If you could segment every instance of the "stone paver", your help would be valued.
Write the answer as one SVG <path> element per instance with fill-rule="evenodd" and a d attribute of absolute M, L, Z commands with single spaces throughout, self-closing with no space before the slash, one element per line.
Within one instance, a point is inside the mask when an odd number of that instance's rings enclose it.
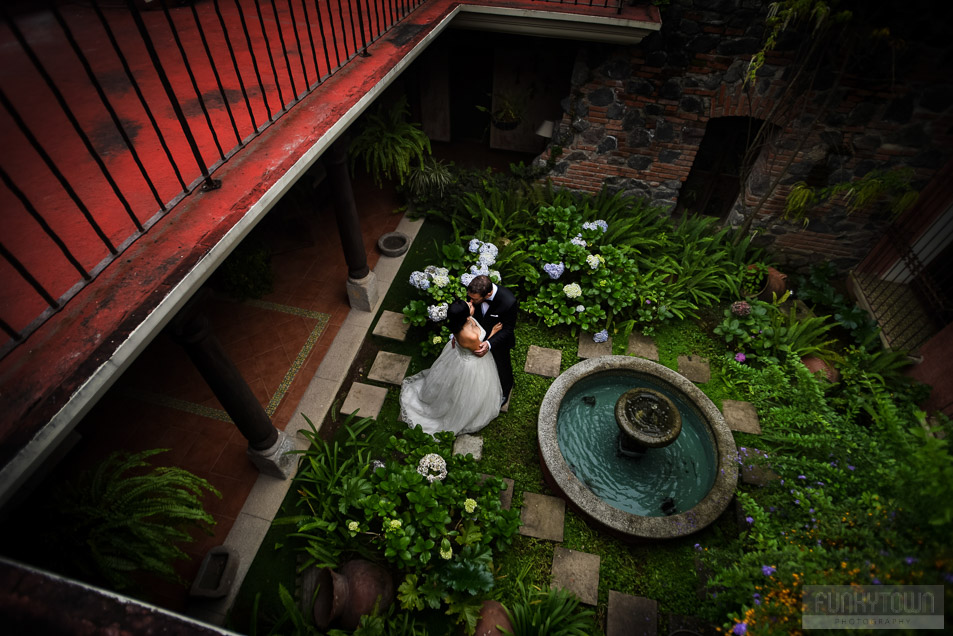
<path fill-rule="evenodd" d="M 524 492 L 521 513 L 521 526 L 519 530 L 521 535 L 559 542 L 563 541 L 564 531 L 565 501 L 560 498 L 528 492 Z"/>
<path fill-rule="evenodd" d="M 405 341 L 410 324 L 403 322 L 403 314 L 385 310 L 382 313 L 373 331 L 373 335 L 390 338 L 400 341 Z"/>
<path fill-rule="evenodd" d="M 762 458 L 767 457 L 765 453 L 758 449 L 747 447 L 739 447 L 738 452 L 741 465 L 741 478 L 744 483 L 759 486 L 764 486 L 774 479 L 780 478 L 774 471 L 762 463 L 764 459 L 759 459 L 758 465 L 752 461 L 755 458 Z"/>
<path fill-rule="evenodd" d="M 611 590 L 609 592 L 606 625 L 606 636 L 658 636 L 658 605 L 656 601 L 648 598 L 630 595 Z"/>
<path fill-rule="evenodd" d="M 453 450 L 453 454 L 458 454 L 463 455 L 472 454 L 475 460 L 480 460 L 482 457 L 483 441 L 482 436 L 464 434 L 457 437 L 454 442 Z"/>
<path fill-rule="evenodd" d="M 609 355 L 612 353 L 612 348 L 611 339 L 601 343 L 595 343 L 593 340 L 593 334 L 583 331 L 579 334 L 578 351 L 578 357 L 585 359 Z"/>
<path fill-rule="evenodd" d="M 527 355 L 524 371 L 527 373 L 554 378 L 560 374 L 561 356 L 561 351 L 557 350 L 530 345 Z"/>
<path fill-rule="evenodd" d="M 598 555 L 576 551 L 557 546 L 554 553 L 552 572 L 552 586 L 570 591 L 578 597 L 581 602 L 590 605 L 596 605 L 598 601 L 598 592 L 600 559 Z"/>
<path fill-rule="evenodd" d="M 708 359 L 693 355 L 679 356 L 677 357 L 678 372 L 691 381 L 697 383 L 706 383 L 710 381 L 710 369 Z"/>
<path fill-rule="evenodd" d="M 506 485 L 506 489 L 500 492 L 500 499 L 503 509 L 509 510 L 511 507 L 515 483 L 513 479 L 507 478 L 501 478 Z M 483 481 L 491 476 L 483 473 Z"/>
<path fill-rule="evenodd" d="M 411 358 L 408 356 L 383 351 L 379 351 L 368 374 L 367 379 L 391 384 L 400 385 L 405 377 Z"/>
<path fill-rule="evenodd" d="M 646 336 L 636 333 L 632 333 L 629 337 L 626 353 L 632 355 L 658 362 L 659 358 L 658 350 L 654 340 Z"/>
<path fill-rule="evenodd" d="M 724 400 L 722 409 L 725 420 L 730 429 L 736 431 L 758 435 L 762 433 L 755 407 L 750 402 L 731 400 Z"/>
<path fill-rule="evenodd" d="M 350 414 L 357 410 L 358 417 L 366 417 L 377 418 L 387 394 L 387 389 L 358 382 L 354 382 L 348 392 L 340 411 L 343 414 Z"/>

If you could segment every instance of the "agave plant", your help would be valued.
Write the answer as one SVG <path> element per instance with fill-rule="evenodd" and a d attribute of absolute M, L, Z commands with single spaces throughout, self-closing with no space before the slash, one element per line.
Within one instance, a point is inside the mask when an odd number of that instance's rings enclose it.
<path fill-rule="evenodd" d="M 52 498 L 46 523 L 51 534 L 46 544 L 56 547 L 67 560 L 88 576 L 103 580 L 116 590 L 135 588 L 135 575 L 144 572 L 152 573 L 168 580 L 182 582 L 173 565 L 175 561 L 190 558 L 178 545 L 193 540 L 186 528 L 193 525 L 205 529 L 216 522 L 204 509 L 200 499 L 207 491 L 221 498 L 221 494 L 208 482 L 183 469 L 175 467 L 153 467 L 145 460 L 169 449 L 155 449 L 132 454 L 114 452 L 95 468 L 81 474 L 76 481 L 60 485 Z"/>

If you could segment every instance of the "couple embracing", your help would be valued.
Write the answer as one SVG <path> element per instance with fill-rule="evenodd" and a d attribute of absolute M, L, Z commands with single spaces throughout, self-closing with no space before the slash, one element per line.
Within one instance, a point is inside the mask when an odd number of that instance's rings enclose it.
<path fill-rule="evenodd" d="M 403 380 L 400 398 L 402 420 L 411 426 L 420 425 L 425 432 L 432 434 L 443 431 L 450 431 L 457 435 L 474 433 L 484 427 L 496 416 L 509 397 L 514 382 L 510 353 L 515 344 L 514 330 L 519 303 L 510 291 L 493 283 L 487 275 L 473 277 L 467 288 L 468 301 L 457 300 L 450 304 L 447 314 L 448 325 L 453 336 L 431 368 Z"/>

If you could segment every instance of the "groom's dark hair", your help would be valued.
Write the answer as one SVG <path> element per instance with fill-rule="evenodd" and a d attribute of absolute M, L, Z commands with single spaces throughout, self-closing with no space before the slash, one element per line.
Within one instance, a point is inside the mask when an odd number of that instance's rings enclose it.
<path fill-rule="evenodd" d="M 467 288 L 469 293 L 479 294 L 481 296 L 487 296 L 492 290 L 492 281 L 487 275 L 479 275 L 472 279 Z"/>
<path fill-rule="evenodd" d="M 462 300 L 455 300 L 449 305 L 447 313 L 448 327 L 452 334 L 457 334 L 460 330 L 466 324 L 467 320 L 470 316 L 470 308 L 468 303 Z"/>

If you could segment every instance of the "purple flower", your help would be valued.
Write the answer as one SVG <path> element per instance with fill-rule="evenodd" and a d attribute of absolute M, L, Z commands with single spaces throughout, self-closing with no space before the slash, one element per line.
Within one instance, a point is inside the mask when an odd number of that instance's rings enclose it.
<path fill-rule="evenodd" d="M 878 585 L 882 584 L 881 583 L 879 579 L 875 577 L 875 578 L 872 579 L 872 583 Z"/>
<path fill-rule="evenodd" d="M 694 549 L 701 552 L 702 548 L 699 543 L 695 543 L 697 544 L 694 544 Z"/>
<path fill-rule="evenodd" d="M 917 561 L 918 561 L 918 559 L 914 557 L 908 556 L 909 557 L 905 557 L 904 561 L 909 565 L 911 565 Z"/>
<path fill-rule="evenodd" d="M 745 519 L 748 524 L 752 524 L 754 520 L 753 517 L 747 515 Z"/>
<path fill-rule="evenodd" d="M 747 626 L 745 622 L 740 622 L 733 627 L 732 632 L 735 636 L 739 636 L 743 635 L 747 633 Z"/>
<path fill-rule="evenodd" d="M 853 471 L 855 470 L 855 466 L 851 465 L 848 465 L 848 469 L 851 471 Z"/>
<path fill-rule="evenodd" d="M 565 272 L 565 268 L 564 263 L 560 262 L 558 263 L 548 263 L 543 265 L 543 270 L 549 275 L 551 279 L 555 280 L 559 278 Z"/>
<path fill-rule="evenodd" d="M 794 502 L 796 504 L 800 504 L 800 500 L 799 499 L 795 499 Z"/>
<path fill-rule="evenodd" d="M 609 338 L 607 330 L 605 329 L 593 335 L 593 342 L 599 343 L 606 342 Z"/>
<path fill-rule="evenodd" d="M 652 301 L 648 299 L 646 299 L 645 304 L 651 304 Z"/>
<path fill-rule="evenodd" d="M 744 363 L 746 361 L 746 357 L 744 353 L 742 352 L 738 352 L 734 357 L 735 360 L 740 363 Z"/>
<path fill-rule="evenodd" d="M 943 575 L 943 579 L 947 582 L 949 583 L 953 583 L 953 574 L 948 573 L 944 573 Z"/>
<path fill-rule="evenodd" d="M 761 569 L 764 576 L 769 576 L 774 575 L 772 574 L 776 572 L 776 568 L 772 566 L 767 565 L 763 565 Z"/>
<path fill-rule="evenodd" d="M 806 478 L 806 476 L 802 474 L 798 476 L 798 479 L 805 480 Z"/>

